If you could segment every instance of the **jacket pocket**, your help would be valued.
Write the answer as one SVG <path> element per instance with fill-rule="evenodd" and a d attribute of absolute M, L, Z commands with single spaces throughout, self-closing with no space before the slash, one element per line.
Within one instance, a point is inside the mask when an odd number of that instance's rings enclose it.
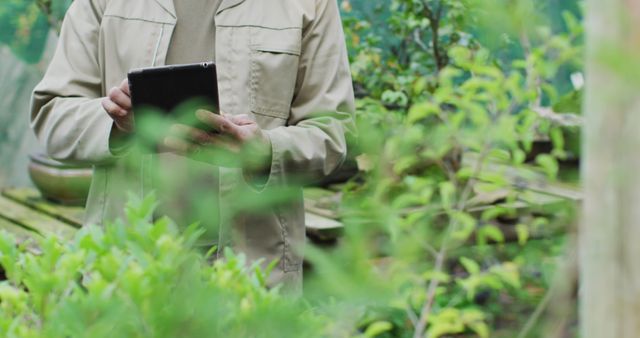
<path fill-rule="evenodd" d="M 144 0 L 138 0 L 134 1 L 128 0 L 111 0 L 108 3 L 103 16 L 107 19 L 116 19 L 137 21 L 142 23 L 175 24 L 176 20 L 171 14 L 160 6 L 156 1 Z M 129 34 L 125 36 L 131 36 Z"/>
<path fill-rule="evenodd" d="M 277 30 L 265 28 L 255 28 L 252 34 L 251 43 L 250 107 L 252 113 L 283 119 L 288 118 L 295 91 L 301 47 L 301 33 L 300 29 Z"/>

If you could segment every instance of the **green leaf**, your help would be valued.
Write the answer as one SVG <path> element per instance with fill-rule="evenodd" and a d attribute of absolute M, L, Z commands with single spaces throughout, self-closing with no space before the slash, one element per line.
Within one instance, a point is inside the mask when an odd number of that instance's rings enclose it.
<path fill-rule="evenodd" d="M 516 149 L 512 151 L 513 161 L 512 163 L 515 165 L 520 165 L 524 163 L 526 159 L 526 153 L 520 149 Z"/>
<path fill-rule="evenodd" d="M 562 14 L 564 20 L 566 25 L 567 25 L 569 32 L 570 32 L 575 35 L 580 35 L 584 30 L 583 26 L 577 18 L 569 11 L 563 11 Z"/>
<path fill-rule="evenodd" d="M 554 150 L 563 150 L 565 147 L 565 142 L 563 133 L 561 128 L 552 128 L 550 132 L 549 136 L 551 139 L 553 146 Z"/>
<path fill-rule="evenodd" d="M 462 320 L 459 309 L 445 308 L 444 310 L 431 316 L 429 320 L 430 325 L 427 333 L 427 337 L 432 338 L 436 338 L 448 334 L 458 334 L 464 332 L 464 323 Z"/>
<path fill-rule="evenodd" d="M 504 282 L 514 288 L 521 288 L 520 276 L 518 267 L 515 263 L 509 262 L 505 262 L 498 266 L 492 267 L 491 272 L 496 275 Z"/>
<path fill-rule="evenodd" d="M 511 159 L 511 153 L 505 150 L 501 149 L 492 149 L 489 153 L 489 157 L 490 159 L 502 162 L 509 162 Z"/>
<path fill-rule="evenodd" d="M 559 167 L 558 163 L 556 159 L 550 155 L 546 154 L 537 155 L 536 162 L 545 172 L 548 178 L 552 180 L 556 178 L 559 171 Z"/>
<path fill-rule="evenodd" d="M 438 271 L 432 270 L 424 273 L 423 273 L 422 277 L 423 277 L 425 281 L 437 280 L 441 283 L 449 283 L 451 280 L 451 276 L 445 272 L 441 271 Z"/>
<path fill-rule="evenodd" d="M 425 77 L 420 77 L 414 84 L 413 89 L 414 95 L 419 95 L 423 93 L 427 87 L 428 83 L 428 79 Z"/>
<path fill-rule="evenodd" d="M 478 229 L 477 239 L 479 244 L 484 245 L 488 244 L 488 238 L 498 243 L 504 243 L 505 240 L 504 235 L 498 227 L 494 225 L 487 225 Z"/>
<path fill-rule="evenodd" d="M 475 261 L 465 257 L 460 257 L 460 262 L 468 273 L 471 275 L 474 275 L 480 273 L 481 269 L 477 262 L 475 262 Z"/>
<path fill-rule="evenodd" d="M 513 212 L 511 209 L 499 206 L 493 206 L 482 212 L 481 219 L 484 221 L 490 221 L 509 214 Z"/>
<path fill-rule="evenodd" d="M 518 243 L 522 246 L 524 246 L 527 242 L 529 238 L 529 227 L 523 224 L 517 224 L 515 228 L 516 228 L 517 237 L 518 239 Z"/>
<path fill-rule="evenodd" d="M 479 193 L 489 193 L 498 191 L 504 189 L 504 185 L 499 185 L 491 183 L 476 183 L 475 188 L 475 190 Z"/>
<path fill-rule="evenodd" d="M 457 178 L 462 179 L 468 179 L 472 177 L 474 173 L 474 172 L 473 168 L 469 167 L 462 167 L 456 174 Z"/>
<path fill-rule="evenodd" d="M 465 309 L 462 315 L 465 325 L 469 328 L 481 338 L 488 338 L 490 333 L 489 327 L 485 321 L 485 314 L 477 309 Z"/>
<path fill-rule="evenodd" d="M 439 191 L 443 207 L 445 210 L 449 210 L 453 208 L 453 205 L 455 197 L 456 189 L 453 183 L 446 181 L 439 184 Z"/>
<path fill-rule="evenodd" d="M 418 121 L 428 117 L 432 115 L 437 115 L 439 111 L 439 107 L 433 103 L 427 102 L 423 102 L 414 105 L 410 108 L 408 116 L 408 123 L 414 123 Z"/>
<path fill-rule="evenodd" d="M 479 175 L 480 180 L 481 180 L 487 183 L 491 183 L 496 185 L 498 187 L 502 187 L 507 186 L 511 183 L 509 181 L 504 174 L 500 173 L 488 172 L 483 172 Z"/>
<path fill-rule="evenodd" d="M 490 330 L 488 325 L 484 322 L 475 322 L 467 324 L 468 327 L 481 338 L 488 338 L 490 335 Z"/>
<path fill-rule="evenodd" d="M 377 321 L 368 326 L 364 334 L 365 337 L 376 337 L 384 333 L 392 330 L 393 326 L 390 322 L 386 321 Z"/>
<path fill-rule="evenodd" d="M 455 228 L 452 234 L 452 238 L 456 239 L 460 241 L 466 241 L 471 235 L 476 227 L 476 219 L 471 215 L 467 213 L 455 211 L 450 213 L 450 216 L 454 222 Z"/>

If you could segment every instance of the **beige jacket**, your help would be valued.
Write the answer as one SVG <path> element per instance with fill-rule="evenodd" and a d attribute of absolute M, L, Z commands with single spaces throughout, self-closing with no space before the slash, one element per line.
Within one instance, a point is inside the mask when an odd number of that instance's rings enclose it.
<path fill-rule="evenodd" d="M 294 177 L 302 173 L 320 177 L 330 174 L 343 162 L 346 152 L 345 135 L 353 131 L 354 98 L 344 38 L 336 0 L 223 0 L 216 15 L 216 55 L 221 110 L 231 114 L 250 114 L 266 132 L 271 141 L 273 153 L 270 177 L 264 190 L 285 185 Z M 150 158 L 136 158 L 143 169 L 133 172 L 124 165 L 132 156 L 118 157 L 109 150 L 109 138 L 112 122 L 101 106 L 101 99 L 109 88 L 118 85 L 130 69 L 164 64 L 176 19 L 173 0 L 74 0 L 64 22 L 57 51 L 44 78 L 34 91 L 31 115 L 32 127 L 52 158 L 62 161 L 85 163 L 94 165 L 94 176 L 88 201 L 86 224 L 100 224 L 122 216 L 128 190 L 144 196 L 149 188 L 144 168 L 150 164 Z M 229 200 L 230 193 L 247 186 L 239 170 L 221 168 L 220 190 L 221 212 L 221 244 L 231 241 L 236 249 L 246 253 L 250 259 L 280 260 L 269 282 L 283 282 L 296 290 L 301 286 L 302 264 L 301 252 L 305 239 L 302 188 L 295 188 L 296 201 L 286 208 L 278 208 L 266 215 L 233 217 L 225 212 L 242 201 Z"/>

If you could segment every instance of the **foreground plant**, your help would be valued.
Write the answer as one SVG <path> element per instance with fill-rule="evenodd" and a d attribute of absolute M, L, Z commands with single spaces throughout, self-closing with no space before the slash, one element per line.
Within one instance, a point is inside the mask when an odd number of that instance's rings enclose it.
<path fill-rule="evenodd" d="M 104 228 L 92 227 L 83 228 L 69 244 L 54 236 L 39 241 L 39 253 L 32 253 L 26 244 L 17 246 L 12 236 L 6 233 L 0 234 L 0 263 L 9 280 L 0 283 L 0 330 L 2 337 L 30 338 L 41 337 L 313 337 L 320 335 L 319 322 L 300 304 L 279 294 L 278 289 L 266 290 L 265 283 L 268 272 L 255 265 L 247 266 L 244 256 L 225 251 L 225 257 L 209 264 L 210 257 L 197 251 L 193 246 L 201 232 L 194 225 L 182 233 L 166 218 L 153 223 L 148 222 L 154 207 L 153 196 L 141 201 L 129 204 L 126 222 L 120 221 Z"/>

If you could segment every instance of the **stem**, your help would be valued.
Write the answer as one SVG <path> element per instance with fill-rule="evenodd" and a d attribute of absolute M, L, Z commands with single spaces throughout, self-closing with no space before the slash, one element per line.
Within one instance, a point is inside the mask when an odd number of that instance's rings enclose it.
<path fill-rule="evenodd" d="M 407 306 L 405 309 L 406 312 L 409 319 L 414 326 L 418 324 L 417 323 L 418 319 L 411 306 Z"/>
<path fill-rule="evenodd" d="M 422 308 L 420 316 L 416 325 L 415 324 L 414 338 L 421 338 L 424 334 L 428 320 L 430 315 L 433 302 L 435 298 L 435 293 L 439 284 L 439 279 L 432 279 L 429 285 L 427 295 L 427 300 Z M 437 271 L 441 271 L 446 257 L 446 247 L 447 246 L 443 245 L 436 259 L 436 263 L 435 268 Z"/>
<path fill-rule="evenodd" d="M 550 289 L 547 292 L 541 302 L 539 303 L 531 317 L 528 320 L 523 328 L 520 332 L 517 337 L 520 338 L 526 338 L 535 325 L 542 314 L 547 307 L 551 299 L 551 296 L 554 290 Z"/>
<path fill-rule="evenodd" d="M 422 36 L 420 34 L 420 29 L 418 28 L 414 30 L 413 35 L 414 41 L 423 51 L 428 52 L 431 50 L 426 46 L 422 40 Z"/>
<path fill-rule="evenodd" d="M 532 45 L 528 35 L 524 29 L 520 32 L 520 41 L 522 46 L 525 59 L 527 62 L 527 76 L 534 76 L 534 78 L 529 80 L 530 85 L 534 86 L 538 96 L 532 107 L 536 108 L 541 106 L 542 94 L 542 81 L 541 77 L 537 74 L 535 74 L 534 66 L 532 58 Z"/>
<path fill-rule="evenodd" d="M 427 294 L 427 299 L 422 308 L 420 314 L 417 324 L 416 323 L 413 338 L 419 338 L 423 337 L 431 312 L 433 303 L 435 299 L 435 294 L 440 281 L 437 279 L 432 279 L 428 285 Z M 465 186 L 459 200 L 456 210 L 461 211 L 465 209 L 468 198 L 476 182 L 476 178 L 482 170 L 484 161 L 489 154 L 490 146 L 486 141 L 482 152 L 474 169 L 474 173 Z M 448 246 L 451 234 L 457 224 L 454 220 L 450 219 L 449 225 L 436 259 L 434 269 L 438 272 L 442 272 L 447 255 Z"/>

